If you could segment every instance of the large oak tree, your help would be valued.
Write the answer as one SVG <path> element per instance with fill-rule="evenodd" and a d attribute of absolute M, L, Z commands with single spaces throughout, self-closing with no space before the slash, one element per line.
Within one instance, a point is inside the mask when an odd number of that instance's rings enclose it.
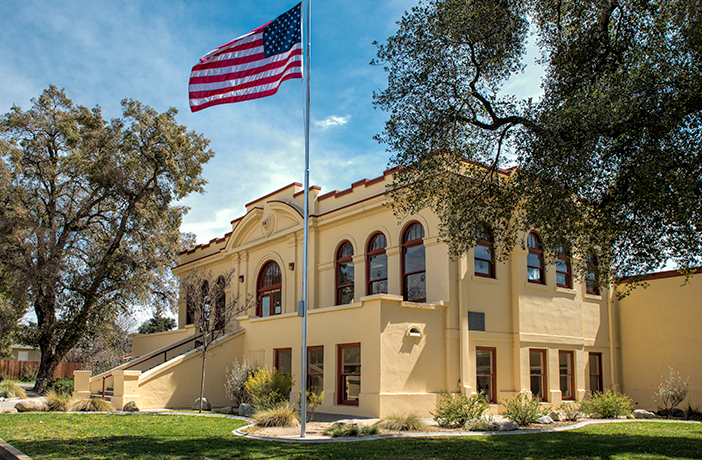
<path fill-rule="evenodd" d="M 12 280 L 10 298 L 17 305 L 27 302 L 36 314 L 41 360 L 35 389 L 42 390 L 63 358 L 85 335 L 98 330 L 101 324 L 112 322 L 132 305 L 147 303 L 158 281 L 159 268 L 170 266 L 180 248 L 180 223 L 186 208 L 172 204 L 190 193 L 203 191 L 202 165 L 213 156 L 206 139 L 175 122 L 176 109 L 160 113 L 136 101 L 123 100 L 123 117 L 105 121 L 98 106 L 92 109 L 72 104 L 63 91 L 51 86 L 25 111 L 15 105 L 0 121 L 0 167 L 6 172 L 0 176 L 0 266 L 2 274 Z"/>
<path fill-rule="evenodd" d="M 401 166 L 392 189 L 400 212 L 412 212 L 429 205 L 439 213 L 443 235 L 456 255 L 471 248 L 485 225 L 495 234 L 497 256 L 504 256 L 524 241 L 517 240 L 518 231 L 540 230 L 547 251 L 553 258 L 560 247 L 571 246 L 582 254 L 591 248 L 599 252 L 602 282 L 659 269 L 669 260 L 686 269 L 700 263 L 702 244 L 702 1 L 692 0 L 427 0 L 403 15 L 396 34 L 379 46 L 377 62 L 388 71 L 388 87 L 374 95 L 375 105 L 391 115 L 378 139 L 392 150 L 391 166 Z M 524 69 L 528 39 L 534 40 L 541 53 L 543 95 L 539 100 L 521 99 L 502 90 L 504 84 Z M 581 276 L 588 270 L 584 263 L 579 264 Z"/>

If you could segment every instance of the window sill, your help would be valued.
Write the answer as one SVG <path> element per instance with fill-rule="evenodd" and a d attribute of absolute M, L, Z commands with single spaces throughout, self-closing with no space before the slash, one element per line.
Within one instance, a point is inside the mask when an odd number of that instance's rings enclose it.
<path fill-rule="evenodd" d="M 585 293 L 584 296 L 585 299 L 596 300 L 600 301 L 602 300 L 602 296 L 600 295 L 596 295 Z"/>
<path fill-rule="evenodd" d="M 501 281 L 495 278 L 478 276 L 474 275 L 471 275 L 471 281 L 477 282 L 488 283 L 486 284 L 500 285 Z"/>
<path fill-rule="evenodd" d="M 534 283 L 527 281 L 525 283 L 525 287 L 543 290 L 550 290 L 550 289 L 547 285 L 538 283 Z"/>
<path fill-rule="evenodd" d="M 577 291 L 575 289 L 556 286 L 555 288 L 554 286 L 554 291 L 560 293 L 572 295 L 574 296 L 577 295 Z"/>

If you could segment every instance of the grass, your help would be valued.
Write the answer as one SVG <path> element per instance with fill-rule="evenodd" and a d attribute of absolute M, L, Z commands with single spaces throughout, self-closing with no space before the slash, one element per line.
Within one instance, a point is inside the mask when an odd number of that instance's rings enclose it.
<path fill-rule="evenodd" d="M 360 459 L 371 458 L 432 460 L 472 458 L 489 459 L 666 459 L 702 459 L 702 424 L 634 422 L 591 425 L 581 429 L 557 433 L 464 437 L 405 438 L 352 443 L 296 444 L 258 441 L 234 436 L 230 432 L 244 423 L 235 419 L 181 415 L 146 415 L 64 414 L 38 413 L 34 414 L 13 414 L 0 416 L 0 437 L 36 460 L 60 458 L 93 459 L 125 458 L 150 460 L 176 459 L 180 460 L 257 459 L 265 458 L 282 459 L 298 458 L 313 459 Z"/>

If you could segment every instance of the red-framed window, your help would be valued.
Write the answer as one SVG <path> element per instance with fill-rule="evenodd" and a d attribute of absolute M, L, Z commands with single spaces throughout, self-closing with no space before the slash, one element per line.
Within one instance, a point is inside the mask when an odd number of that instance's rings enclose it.
<path fill-rule="evenodd" d="M 313 346 L 308 348 L 307 371 L 307 384 L 306 388 L 308 391 L 312 391 L 318 394 L 324 389 L 324 346 Z"/>
<path fill-rule="evenodd" d="M 358 405 L 360 396 L 361 384 L 361 347 L 360 343 L 352 343 L 350 344 L 341 344 L 337 345 L 338 355 L 337 375 L 338 391 L 337 403 L 341 405 Z"/>
<path fill-rule="evenodd" d="M 587 255 L 586 264 L 587 268 L 585 280 L 586 284 L 586 293 L 593 295 L 600 295 L 599 283 L 598 274 L 598 260 L 596 255 L 592 251 L 588 251 Z"/>
<path fill-rule="evenodd" d="M 567 351 L 559 350 L 559 377 L 561 396 L 562 400 L 575 400 L 574 388 L 575 386 L 574 377 L 574 355 L 573 351 Z"/>
<path fill-rule="evenodd" d="M 556 261 L 556 283 L 558 287 L 571 288 L 572 286 L 572 278 L 570 249 L 566 246 L 560 246 L 558 249 L 558 255 Z"/>
<path fill-rule="evenodd" d="M 542 349 L 529 349 L 529 356 L 530 382 L 530 389 L 533 398 L 539 401 L 546 401 L 546 393 L 547 389 L 546 384 L 546 350 Z"/>
<path fill-rule="evenodd" d="M 495 274 L 494 253 L 493 249 L 494 245 L 494 239 L 491 231 L 486 226 L 482 226 L 478 236 L 478 239 L 474 248 L 474 275 L 484 277 L 495 278 Z"/>
<path fill-rule="evenodd" d="M 543 253 L 540 237 L 533 231 L 528 234 L 527 243 L 528 248 L 527 263 L 527 275 L 528 282 L 540 284 L 545 284 Z"/>
<path fill-rule="evenodd" d="M 258 301 L 257 306 L 256 315 L 260 317 L 265 317 L 274 315 L 278 315 L 282 313 L 282 296 L 281 292 L 282 282 L 282 275 L 279 265 L 274 261 L 269 261 L 264 266 L 259 275 L 257 286 Z"/>
<path fill-rule="evenodd" d="M 274 364 L 276 368 L 280 374 L 288 375 L 292 375 L 292 348 L 280 348 L 278 349 L 274 349 L 275 360 Z"/>
<path fill-rule="evenodd" d="M 477 392 L 484 395 L 485 399 L 489 402 L 495 403 L 497 399 L 496 382 L 496 349 L 493 347 L 476 347 L 476 386 Z"/>
<path fill-rule="evenodd" d="M 589 378 L 590 388 L 589 388 L 591 392 L 600 392 L 604 391 L 603 381 L 602 364 L 602 354 L 598 352 L 589 352 Z"/>
<path fill-rule="evenodd" d="M 367 249 L 367 295 L 380 294 L 388 294 L 388 281 L 387 270 L 388 268 L 386 250 L 387 242 L 385 235 L 379 232 L 371 236 Z"/>
<path fill-rule="evenodd" d="M 352 244 L 347 241 L 342 243 L 337 251 L 336 260 L 336 278 L 337 282 L 336 291 L 336 305 L 342 305 L 349 304 L 354 302 L 354 279 L 355 275 L 354 270 L 353 255 L 354 253 Z"/>
<path fill-rule="evenodd" d="M 421 224 L 417 222 L 412 222 L 406 229 L 403 234 L 402 266 L 403 294 L 404 300 L 416 302 L 426 302 L 426 297 L 425 248 L 423 244 L 424 230 Z"/>

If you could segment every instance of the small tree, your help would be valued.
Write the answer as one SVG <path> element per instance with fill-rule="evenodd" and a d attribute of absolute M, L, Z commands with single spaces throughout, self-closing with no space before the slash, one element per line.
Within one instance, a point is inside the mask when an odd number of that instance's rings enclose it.
<path fill-rule="evenodd" d="M 187 312 L 201 336 L 199 340 L 202 348 L 202 363 L 199 412 L 202 412 L 205 379 L 206 359 L 209 346 L 216 340 L 228 332 L 227 327 L 237 315 L 249 309 L 253 303 L 251 297 L 241 303 L 239 294 L 228 298 L 226 291 L 230 285 L 233 278 L 234 270 L 229 271 L 215 277 L 210 271 L 200 271 L 190 270 L 181 281 L 181 292 L 185 295 Z"/>
<path fill-rule="evenodd" d="M 670 415 L 673 409 L 683 401 L 687 395 L 688 391 L 688 381 L 682 379 L 679 373 L 674 371 L 672 367 L 669 367 L 669 374 L 668 378 L 664 380 L 663 376 L 661 376 L 661 381 L 657 390 L 654 394 L 653 398 L 657 405 L 659 410 L 666 413 L 666 415 Z"/>
<path fill-rule="evenodd" d="M 149 334 L 161 332 L 166 332 L 172 330 L 176 325 L 175 319 L 161 316 L 158 311 L 153 317 L 146 321 L 139 327 L 138 332 L 140 334 Z"/>

